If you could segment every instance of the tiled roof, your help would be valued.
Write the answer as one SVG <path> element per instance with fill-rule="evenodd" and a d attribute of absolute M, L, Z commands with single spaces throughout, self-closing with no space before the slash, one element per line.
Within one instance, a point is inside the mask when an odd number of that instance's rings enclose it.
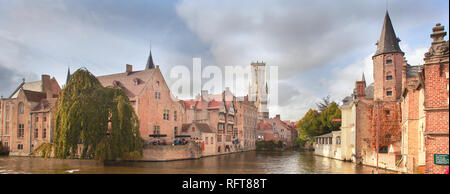
<path fill-rule="evenodd" d="M 348 105 L 353 101 L 353 97 L 352 96 L 349 96 L 345 97 L 342 101 L 344 106 L 347 105 Z"/>
<path fill-rule="evenodd" d="M 418 76 L 420 71 L 421 71 L 422 66 L 407 66 L 406 71 L 406 76 L 409 77 L 416 77 Z"/>
<path fill-rule="evenodd" d="M 41 100 L 46 98 L 46 93 L 42 92 L 31 91 L 27 90 L 23 90 L 25 96 L 28 101 L 35 102 L 40 102 Z"/>
<path fill-rule="evenodd" d="M 156 71 L 154 67 L 153 69 L 144 70 L 140 71 L 136 71 L 128 73 L 128 72 L 121 73 L 101 76 L 96 77 L 104 87 L 113 86 L 117 83 L 117 88 L 118 87 L 122 88 L 130 99 L 133 99 L 141 93 L 144 89 L 147 83 L 152 77 L 155 71 Z"/>

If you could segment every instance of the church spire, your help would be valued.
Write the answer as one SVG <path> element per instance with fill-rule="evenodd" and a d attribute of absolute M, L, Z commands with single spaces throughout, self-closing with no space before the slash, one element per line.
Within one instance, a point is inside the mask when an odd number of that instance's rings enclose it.
<path fill-rule="evenodd" d="M 364 71 L 362 74 L 362 80 L 360 80 L 365 82 L 366 81 L 365 78 Z"/>
<path fill-rule="evenodd" d="M 400 40 L 396 35 L 394 31 L 388 11 L 386 10 L 383 27 L 381 33 L 379 41 L 376 43 L 377 47 L 377 48 L 376 52 L 374 56 L 382 54 L 391 53 L 399 53 L 397 52 L 403 53 L 400 48 L 399 45 Z"/>
<path fill-rule="evenodd" d="M 70 67 L 68 67 L 68 69 L 66 81 L 66 85 L 67 85 L 69 81 L 71 76 L 70 71 Z"/>
<path fill-rule="evenodd" d="M 153 69 L 155 65 L 154 64 L 152 56 L 151 49 L 150 50 L 150 51 L 148 59 L 146 66 L 145 70 L 146 68 L 146 70 L 149 69 Z"/>

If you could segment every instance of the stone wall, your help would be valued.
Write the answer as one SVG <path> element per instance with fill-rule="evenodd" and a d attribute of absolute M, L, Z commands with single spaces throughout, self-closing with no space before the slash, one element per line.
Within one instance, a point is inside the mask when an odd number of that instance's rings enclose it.
<path fill-rule="evenodd" d="M 202 157 L 202 153 L 200 145 L 191 142 L 185 145 L 145 145 L 144 148 L 143 153 L 143 157 L 138 161 L 169 161 L 174 160 L 193 159 L 197 159 L 201 157 Z"/>

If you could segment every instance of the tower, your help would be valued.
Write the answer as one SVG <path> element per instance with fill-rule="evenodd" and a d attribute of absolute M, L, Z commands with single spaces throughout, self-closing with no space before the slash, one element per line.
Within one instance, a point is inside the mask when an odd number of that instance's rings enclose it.
<path fill-rule="evenodd" d="M 383 26 L 379 40 L 376 44 L 377 48 L 376 52 L 372 58 L 373 62 L 373 66 L 374 72 L 373 71 L 374 81 L 374 99 L 384 101 L 395 101 L 400 98 L 401 94 L 402 84 L 402 64 L 404 60 L 404 54 L 399 46 L 400 39 L 396 35 L 394 31 L 388 11 L 386 11 Z"/>
<path fill-rule="evenodd" d="M 269 112 L 267 107 L 267 103 L 268 91 L 265 73 L 266 64 L 263 62 L 257 62 L 255 63 L 251 63 L 251 82 L 249 95 L 251 100 L 254 101 L 255 105 L 258 109 L 258 117 L 261 118 L 268 118 L 269 116 Z"/>
<path fill-rule="evenodd" d="M 363 72 L 361 81 L 356 81 L 355 85 L 355 89 L 354 94 L 356 98 L 364 98 L 366 94 L 365 93 L 366 87 L 366 83 L 364 74 Z"/>

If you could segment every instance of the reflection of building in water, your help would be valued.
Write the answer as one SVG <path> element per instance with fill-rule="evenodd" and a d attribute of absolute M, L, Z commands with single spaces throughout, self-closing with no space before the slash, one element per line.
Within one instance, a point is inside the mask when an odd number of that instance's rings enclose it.
<path fill-rule="evenodd" d="M 254 101 L 255 105 L 258 109 L 258 116 L 260 119 L 263 118 L 269 118 L 269 111 L 267 107 L 268 90 L 268 86 L 265 77 L 266 79 L 265 72 L 266 64 L 263 62 L 257 62 L 251 64 L 252 67 L 251 72 L 252 70 L 251 77 L 251 84 L 249 88 L 249 96 L 251 101 Z"/>

